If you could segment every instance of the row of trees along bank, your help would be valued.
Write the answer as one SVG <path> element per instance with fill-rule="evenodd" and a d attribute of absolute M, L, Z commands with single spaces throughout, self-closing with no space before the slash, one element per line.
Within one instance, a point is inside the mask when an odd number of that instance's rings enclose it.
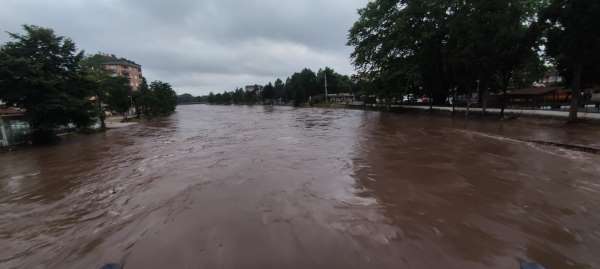
<path fill-rule="evenodd" d="M 56 140 L 56 130 L 68 126 L 74 126 L 76 130 L 84 131 L 101 121 L 101 128 L 105 129 L 104 120 L 106 110 L 124 114 L 133 106 L 137 107 L 138 116 L 154 116 L 167 114 L 175 111 L 176 95 L 168 83 L 157 81 L 148 85 L 144 78 L 138 91 L 133 91 L 127 78 L 112 75 L 98 66 L 97 55 L 85 56 L 84 51 L 78 51 L 75 44 L 71 39 L 56 35 L 52 29 L 35 26 L 25 25 L 23 34 L 9 33 L 11 40 L 0 46 L 0 99 L 8 105 L 24 109 L 26 118 L 32 130 L 32 142 L 37 143 L 48 143 Z"/>
<path fill-rule="evenodd" d="M 359 10 L 360 17 L 350 31 L 348 45 L 355 47 L 352 58 L 362 80 L 375 85 L 379 96 L 390 96 L 400 93 L 411 93 L 426 94 L 433 100 L 432 104 L 442 104 L 450 95 L 478 93 L 484 112 L 487 106 L 487 98 L 491 90 L 502 94 L 502 112 L 505 106 L 507 90 L 530 85 L 547 63 L 555 66 L 566 80 L 573 93 L 570 120 L 576 121 L 580 95 L 583 88 L 597 86 L 600 81 L 600 24 L 600 0 L 462 0 L 458 1 L 438 0 L 375 0 L 369 2 L 365 8 Z"/>
<path fill-rule="evenodd" d="M 310 101 L 317 102 L 321 99 L 324 99 L 325 91 L 325 80 L 327 80 L 327 91 L 329 94 L 346 93 L 355 93 L 359 91 L 358 85 L 348 76 L 339 74 L 329 67 L 326 67 L 315 72 L 307 68 L 288 77 L 285 82 L 280 79 L 270 82 L 266 85 L 258 92 L 245 90 L 240 88 L 222 93 L 211 93 L 205 96 L 194 97 L 188 94 L 179 96 L 182 103 L 189 103 L 194 102 L 216 104 L 252 104 L 261 103 L 266 104 L 281 103 L 299 105 L 305 104 Z M 254 88 L 260 88 L 256 84 Z"/>

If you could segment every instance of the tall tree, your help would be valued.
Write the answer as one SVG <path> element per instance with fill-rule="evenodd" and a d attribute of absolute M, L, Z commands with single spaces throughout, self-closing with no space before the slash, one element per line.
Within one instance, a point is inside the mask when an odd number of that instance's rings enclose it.
<path fill-rule="evenodd" d="M 278 78 L 274 83 L 274 87 L 275 97 L 277 99 L 283 100 L 285 97 L 285 85 L 283 81 L 282 80 Z"/>
<path fill-rule="evenodd" d="M 538 0 L 509 0 L 501 1 L 470 0 L 459 2 L 454 7 L 450 27 L 450 50 L 454 64 L 452 68 L 457 76 L 456 80 L 460 80 L 465 85 L 479 85 L 479 94 L 484 113 L 487 107 L 488 89 L 501 88 L 503 92 L 502 111 L 503 115 L 505 103 L 504 98 L 514 73 L 518 69 L 528 64 L 529 61 L 540 61 L 536 51 L 540 33 L 537 21 L 537 13 L 542 3 Z"/>
<path fill-rule="evenodd" d="M 318 87 L 316 75 L 311 69 L 305 68 L 300 73 L 296 73 L 292 75 L 286 84 L 286 86 L 292 95 L 294 101 L 294 105 L 298 106 L 304 104 L 308 101 L 311 96 L 318 94 Z"/>
<path fill-rule="evenodd" d="M 261 94 L 262 94 L 263 103 L 264 102 L 272 102 L 272 101 L 275 97 L 275 90 L 273 85 L 270 81 L 263 89 Z"/>
<path fill-rule="evenodd" d="M 485 112 L 487 104 L 488 89 L 501 86 L 506 88 L 515 70 L 522 69 L 526 62 L 536 56 L 534 48 L 539 32 L 535 23 L 537 7 L 545 0 L 510 0 L 504 1 L 470 0 L 455 1 L 439 0 L 375 0 L 359 11 L 360 18 L 350 30 L 348 44 L 354 47 L 353 62 L 358 69 L 362 78 L 374 84 L 377 94 L 388 99 L 398 94 L 415 93 L 428 95 L 435 104 L 444 104 L 450 94 L 459 91 L 470 93 L 476 88 L 480 89 L 481 102 Z"/>
<path fill-rule="evenodd" d="M 328 67 L 323 68 L 325 69 L 320 69 L 317 73 L 317 82 L 319 89 L 319 94 L 325 94 L 325 77 L 327 81 L 328 94 L 345 93 L 351 93 L 351 81 L 349 77 L 340 74 L 336 72 L 332 69 Z"/>
<path fill-rule="evenodd" d="M 165 115 L 174 112 L 176 107 L 177 101 L 177 97 L 175 92 L 172 88 L 170 84 L 160 81 L 155 81 L 150 84 L 150 91 L 152 96 L 152 100 L 149 107 L 151 115 Z"/>
<path fill-rule="evenodd" d="M 600 20 L 597 18 L 600 13 L 600 1 L 592 0 L 551 0 L 550 4 L 543 14 L 543 18 L 549 27 L 547 33 L 547 53 L 552 57 L 561 73 L 571 85 L 572 99 L 569 118 L 571 122 L 578 121 L 578 112 L 582 90 L 586 86 L 599 82 L 600 78 L 598 64 L 600 60 Z"/>
<path fill-rule="evenodd" d="M 100 86 L 106 91 L 105 101 L 109 109 L 113 111 L 121 114 L 127 117 L 126 113 L 128 112 L 131 106 L 132 102 L 132 98 L 131 96 L 132 90 L 128 79 L 124 77 L 118 76 L 109 76 L 101 82 Z"/>
<path fill-rule="evenodd" d="M 350 31 L 348 44 L 355 47 L 352 55 L 353 61 L 361 73 L 361 77 L 368 77 L 372 81 L 379 81 L 380 85 L 389 89 L 383 92 L 387 95 L 393 95 L 395 91 L 411 88 L 424 88 L 428 95 L 437 103 L 442 103 L 446 100 L 448 85 L 448 53 L 447 49 L 448 29 L 448 22 L 450 2 L 439 0 L 410 1 L 406 0 L 377 0 L 368 3 L 366 7 L 359 11 L 360 18 L 354 25 Z"/>
<path fill-rule="evenodd" d="M 0 98 L 9 104 L 26 109 L 26 116 L 33 131 L 34 142 L 41 143 L 48 142 L 53 139 L 55 129 L 59 126 L 65 126 L 71 123 L 81 128 L 85 128 L 92 124 L 96 111 L 90 99 L 93 95 L 82 71 L 80 63 L 83 57 L 83 52 L 78 52 L 75 43 L 70 39 L 55 34 L 53 30 L 31 25 L 23 26 L 24 34 L 8 33 L 12 40 L 3 45 L 0 49 Z"/>

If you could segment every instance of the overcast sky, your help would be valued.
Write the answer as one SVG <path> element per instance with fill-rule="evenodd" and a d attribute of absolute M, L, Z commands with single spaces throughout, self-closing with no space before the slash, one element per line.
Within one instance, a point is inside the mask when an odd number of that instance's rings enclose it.
<path fill-rule="evenodd" d="M 21 24 L 31 24 L 53 28 L 58 34 L 70 37 L 87 53 L 104 52 L 128 58 L 142 65 L 144 74 L 148 80 L 161 80 L 170 82 L 179 93 L 188 92 L 196 95 L 232 89 L 236 87 L 255 83 L 262 84 L 278 77 L 283 79 L 306 66 L 316 71 L 319 67 L 329 66 L 344 74 L 354 73 L 349 56 L 352 48 L 345 46 L 348 30 L 357 18 L 357 9 L 366 6 L 367 0 L 139 0 L 2 0 L 0 11 L 0 43 L 7 40 L 6 31 L 19 32 Z"/>

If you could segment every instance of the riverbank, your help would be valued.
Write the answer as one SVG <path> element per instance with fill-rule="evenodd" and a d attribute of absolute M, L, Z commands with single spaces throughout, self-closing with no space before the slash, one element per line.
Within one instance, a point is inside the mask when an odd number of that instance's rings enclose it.
<path fill-rule="evenodd" d="M 569 119 L 569 111 L 540 110 L 521 109 L 505 109 L 505 114 L 511 116 L 537 117 L 546 118 Z M 431 110 L 443 112 L 448 112 L 452 113 L 453 109 L 452 107 L 436 106 L 431 107 L 427 106 L 400 105 L 395 107 L 397 108 L 415 110 Z M 600 121 L 600 113 L 589 112 L 579 112 L 578 117 L 583 120 Z M 474 114 L 482 114 L 482 108 L 471 108 L 467 109 L 466 107 L 454 107 L 455 112 L 466 113 L 468 111 Z M 500 115 L 502 109 L 494 108 L 487 108 L 486 113 L 493 115 Z"/>
<path fill-rule="evenodd" d="M 107 130 L 108 129 L 114 129 L 128 127 L 139 123 L 139 119 L 133 118 L 128 118 L 126 121 L 125 118 L 121 116 L 115 116 L 107 118 L 106 118 L 105 122 Z"/>
<path fill-rule="evenodd" d="M 310 107 L 322 108 L 343 109 L 372 110 L 386 111 L 390 112 L 413 111 L 428 111 L 441 112 L 447 114 L 453 113 L 453 111 L 462 114 L 466 114 L 468 110 L 472 117 L 482 116 L 482 108 L 451 107 L 445 106 L 433 106 L 433 107 L 422 105 L 391 105 L 389 108 L 384 105 L 371 104 L 363 105 L 338 104 L 334 103 L 326 104 L 322 103 L 302 106 L 303 108 Z M 509 109 L 505 109 L 504 114 L 510 118 L 521 117 L 541 118 L 565 120 L 569 118 L 569 111 L 544 110 L 524 109 L 517 109 L 511 108 Z M 578 116 L 580 120 L 587 121 L 591 121 L 600 123 L 600 113 L 596 112 L 579 112 Z M 496 108 L 489 108 L 485 111 L 487 115 L 500 115 L 502 109 Z M 280 106 L 288 106 L 286 105 L 277 105 Z"/>
<path fill-rule="evenodd" d="M 56 135 L 62 140 L 70 137 L 83 134 L 83 135 L 90 134 L 107 131 L 113 129 L 117 129 L 129 127 L 138 124 L 140 120 L 135 118 L 129 118 L 124 122 L 124 117 L 120 116 L 113 116 L 105 119 L 106 130 L 100 130 L 99 123 L 98 123 L 96 128 L 92 128 L 87 130 L 79 131 L 72 129 L 65 129 Z M 34 147 L 27 139 L 22 142 L 10 145 L 0 145 L 0 153 L 5 152 L 12 152 L 23 148 Z M 27 138 L 29 135 L 29 131 L 22 133 L 24 138 Z"/>

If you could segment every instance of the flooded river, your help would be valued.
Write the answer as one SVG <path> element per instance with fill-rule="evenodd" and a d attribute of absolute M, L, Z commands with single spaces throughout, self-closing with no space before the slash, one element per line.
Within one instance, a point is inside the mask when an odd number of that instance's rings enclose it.
<path fill-rule="evenodd" d="M 600 268 L 600 155 L 522 141 L 537 140 L 600 147 L 600 127 L 565 128 L 554 123 L 472 121 L 436 116 L 343 110 L 213 106 L 179 106 L 178 112 L 170 117 L 93 135 L 68 137 L 58 146 L 26 149 L 0 154 L 0 268 L 97 268 L 108 262 L 124 263 L 126 269 L 172 268 L 518 268 L 519 260 L 535 261 L 549 268 Z"/>

